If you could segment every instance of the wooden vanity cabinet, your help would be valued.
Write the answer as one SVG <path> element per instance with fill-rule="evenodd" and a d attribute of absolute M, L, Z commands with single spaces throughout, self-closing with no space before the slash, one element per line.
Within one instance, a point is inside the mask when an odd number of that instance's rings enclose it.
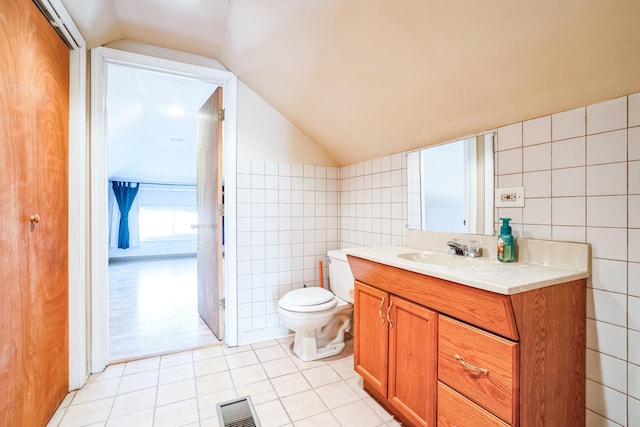
<path fill-rule="evenodd" d="M 354 333 L 355 347 L 359 349 L 354 354 L 355 369 L 364 379 L 367 390 L 379 399 L 384 402 L 405 421 L 417 426 L 435 426 L 436 408 L 436 390 L 437 326 L 437 314 L 433 311 L 399 297 L 361 283 L 355 282 L 355 329 Z"/>
<path fill-rule="evenodd" d="M 349 255 L 348 259 L 355 279 L 354 344 L 354 368 L 362 376 L 365 390 L 397 416 L 405 425 L 475 427 L 585 426 L 586 283 L 584 279 L 554 285 L 510 295 L 499 294 L 377 263 Z"/>

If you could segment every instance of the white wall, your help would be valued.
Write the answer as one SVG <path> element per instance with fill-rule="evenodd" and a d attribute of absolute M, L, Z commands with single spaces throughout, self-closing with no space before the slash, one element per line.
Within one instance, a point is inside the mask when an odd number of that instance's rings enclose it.
<path fill-rule="evenodd" d="M 311 164 L 325 166 L 337 166 L 336 161 L 292 124 L 270 105 L 243 83 L 239 81 L 238 88 L 238 131 L 237 135 L 238 159 L 262 160 L 298 164 Z"/>
<path fill-rule="evenodd" d="M 282 326 L 277 311 L 277 302 L 286 292 L 304 286 L 319 286 L 319 261 L 323 261 L 323 285 L 328 286 L 326 251 L 338 248 L 339 224 L 338 214 L 339 200 L 339 168 L 314 165 L 256 160 L 239 160 L 237 173 L 238 192 L 237 196 L 238 320 L 239 340 L 240 344 L 288 335 L 288 330 Z"/>
<path fill-rule="evenodd" d="M 498 129 L 496 157 L 496 182 L 498 187 L 525 186 L 525 208 L 499 208 L 495 215 L 512 217 L 513 233 L 518 237 L 564 241 L 588 242 L 592 245 L 593 273 L 587 287 L 587 427 L 640 427 L 640 93 L 608 101 L 505 126 Z M 404 192 L 405 178 L 398 186 L 397 173 L 406 173 L 405 165 L 398 163 L 402 157 L 390 156 L 395 167 L 387 167 L 389 160 L 385 157 L 342 168 L 341 243 L 344 247 L 403 243 L 404 233 L 401 224 L 407 212 L 400 213 L 395 205 Z"/>
<path fill-rule="evenodd" d="M 341 168 L 340 205 L 341 232 L 340 239 L 342 248 L 352 247 L 402 244 L 406 235 L 407 213 L 407 179 L 406 156 L 403 152 L 347 166 Z"/>

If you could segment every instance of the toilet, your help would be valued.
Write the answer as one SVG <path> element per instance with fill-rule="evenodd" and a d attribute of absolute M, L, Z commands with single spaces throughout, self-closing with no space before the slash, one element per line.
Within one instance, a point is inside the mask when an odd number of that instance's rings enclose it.
<path fill-rule="evenodd" d="M 329 283 L 333 292 L 321 287 L 309 287 L 293 290 L 284 295 L 278 302 L 278 312 L 284 325 L 295 332 L 293 351 L 302 361 L 310 361 L 328 357 L 338 354 L 345 348 L 344 332 L 350 327 L 353 310 L 353 299 L 351 295 L 354 285 L 354 279 L 347 261 L 345 250 L 332 250 L 327 253 L 329 260 Z"/>

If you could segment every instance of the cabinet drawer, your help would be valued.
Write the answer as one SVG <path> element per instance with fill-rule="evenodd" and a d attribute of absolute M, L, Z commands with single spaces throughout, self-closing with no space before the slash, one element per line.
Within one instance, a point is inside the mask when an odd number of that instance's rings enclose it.
<path fill-rule="evenodd" d="M 438 382 L 438 400 L 437 423 L 438 427 L 509 427 L 509 425 L 492 414 L 442 383 Z"/>
<path fill-rule="evenodd" d="M 441 315 L 439 319 L 438 348 L 438 379 L 510 424 L 518 424 L 516 419 L 518 396 L 518 344 L 466 324 Z"/>

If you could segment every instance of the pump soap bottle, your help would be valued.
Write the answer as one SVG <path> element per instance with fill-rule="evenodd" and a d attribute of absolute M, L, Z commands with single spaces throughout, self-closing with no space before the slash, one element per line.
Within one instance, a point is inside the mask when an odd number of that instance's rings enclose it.
<path fill-rule="evenodd" d="M 512 262 L 516 261 L 515 254 L 515 240 L 512 234 L 512 230 L 509 224 L 510 218 L 498 218 L 504 222 L 500 228 L 500 234 L 497 241 L 497 257 L 499 261 L 504 262 Z"/>

